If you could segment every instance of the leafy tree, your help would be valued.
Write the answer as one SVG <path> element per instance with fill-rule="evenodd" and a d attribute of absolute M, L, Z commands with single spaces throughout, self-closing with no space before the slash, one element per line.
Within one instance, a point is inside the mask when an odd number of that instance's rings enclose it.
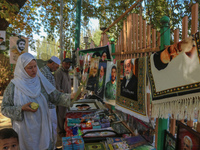
<path fill-rule="evenodd" d="M 45 38 L 44 37 L 42 41 L 38 40 L 37 39 L 36 43 L 37 59 L 47 60 L 50 59 L 51 56 L 55 56 L 59 57 L 58 54 L 59 46 L 58 48 L 58 43 L 56 43 L 55 39 L 51 40 L 48 40 Z"/>
<path fill-rule="evenodd" d="M 146 13 L 145 14 L 146 19 L 151 23 L 152 27 L 158 30 L 159 30 L 161 26 L 160 21 L 161 17 L 162 17 L 165 15 L 169 17 L 170 19 L 170 28 L 172 35 L 173 33 L 173 32 L 176 28 L 180 28 L 180 35 L 182 34 L 182 29 L 179 27 L 181 27 L 182 23 L 182 20 L 184 16 L 188 16 L 188 29 L 191 29 L 191 8 L 194 3 L 198 3 L 198 0 L 157 0 L 144 0 L 144 9 Z M 200 12 L 199 11 L 199 16 L 200 16 Z M 199 22 L 200 20 L 200 18 L 199 17 Z M 199 7 L 200 9 L 200 4 Z"/>
<path fill-rule="evenodd" d="M 95 45 L 99 46 L 98 45 L 100 44 L 101 36 L 102 31 L 98 29 L 96 29 L 92 34 L 92 40 L 94 41 Z"/>
<path fill-rule="evenodd" d="M 10 24 L 6 32 L 27 35 L 25 36 L 29 37 L 32 50 L 36 49 L 33 38 L 33 33 L 42 36 L 40 30 L 42 27 L 47 34 L 47 39 L 51 39 L 58 38 L 60 34 L 60 0 L 27 0 L 25 4 L 17 15 L 14 15 L 13 10 L 17 10 L 17 4 L 12 7 L 5 3 L 1 3 L 0 8 L 4 8 L 3 14 L 0 12 L 0 16 L 8 20 Z M 144 19 L 151 23 L 153 27 L 159 30 L 160 26 L 160 18 L 164 15 L 169 16 L 170 20 L 170 25 L 171 32 L 180 25 L 182 17 L 185 15 L 190 15 L 191 9 L 192 4 L 198 2 L 198 0 L 144 0 L 135 7 L 131 12 L 138 13 L 142 5 L 142 10 Z M 107 27 L 124 13 L 131 6 L 137 1 L 135 0 L 82 0 L 82 6 L 81 10 L 82 14 L 81 24 L 85 29 L 89 31 L 88 23 L 90 18 L 95 18 L 99 19 L 100 27 Z M 63 15 L 64 25 L 63 29 L 64 39 L 64 49 L 70 50 L 74 50 L 75 27 L 76 9 L 76 1 L 70 0 L 63 0 L 64 4 Z M 123 17 L 117 24 L 110 28 L 109 32 L 110 38 L 117 38 L 120 30 L 122 29 L 123 21 L 127 17 Z"/>
<path fill-rule="evenodd" d="M 0 59 L 1 57 L 0 62 L 0 96 L 2 96 L 5 89 L 8 84 L 14 76 L 13 71 L 15 66 L 11 66 L 10 63 L 9 57 L 4 54 L 0 54 Z"/>

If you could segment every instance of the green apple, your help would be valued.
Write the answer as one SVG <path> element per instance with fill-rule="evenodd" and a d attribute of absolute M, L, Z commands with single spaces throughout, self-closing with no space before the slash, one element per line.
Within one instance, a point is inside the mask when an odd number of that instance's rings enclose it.
<path fill-rule="evenodd" d="M 32 109 L 36 110 L 39 106 L 39 104 L 34 102 L 32 102 L 30 106 Z"/>

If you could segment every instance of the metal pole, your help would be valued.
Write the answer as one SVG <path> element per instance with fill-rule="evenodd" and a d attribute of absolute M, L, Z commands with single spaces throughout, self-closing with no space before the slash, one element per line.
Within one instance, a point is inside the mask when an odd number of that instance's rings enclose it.
<path fill-rule="evenodd" d="M 111 40 L 111 54 L 115 53 L 115 45 L 114 41 L 115 41 L 113 37 Z M 114 58 L 112 59 L 115 59 L 115 55 L 111 56 Z"/>
<path fill-rule="evenodd" d="M 76 31 L 75 38 L 75 50 L 73 50 L 73 57 L 72 59 L 73 63 L 73 67 L 76 67 L 76 63 L 78 58 L 76 58 L 77 55 L 76 54 L 78 47 L 79 49 L 80 41 L 80 31 L 81 15 L 81 0 L 77 0 L 76 13 L 76 24 L 75 33 Z M 77 73 L 75 68 L 75 73 L 73 81 L 73 92 L 76 92 L 78 89 L 78 81 L 77 76 L 78 78 L 78 73 Z"/>
<path fill-rule="evenodd" d="M 60 50 L 61 48 L 60 52 L 60 56 L 59 57 L 62 62 L 63 58 L 63 0 L 60 0 Z"/>
<path fill-rule="evenodd" d="M 162 26 L 161 27 L 161 43 L 160 50 L 163 50 L 164 49 L 166 45 L 170 45 L 170 33 L 169 22 L 169 18 L 167 16 L 163 16 L 160 21 L 161 21 Z M 158 133 L 157 146 L 157 150 L 163 150 L 164 138 L 164 130 L 167 130 L 168 119 L 163 119 L 159 118 L 158 123 Z"/>

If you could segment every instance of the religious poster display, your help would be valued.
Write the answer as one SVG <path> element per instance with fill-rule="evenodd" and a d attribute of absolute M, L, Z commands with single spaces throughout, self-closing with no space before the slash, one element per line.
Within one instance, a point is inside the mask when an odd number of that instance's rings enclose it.
<path fill-rule="evenodd" d="M 117 74 L 117 70 L 116 63 L 115 65 L 112 61 L 108 61 L 107 64 L 106 77 L 105 86 L 104 101 L 115 100 L 116 96 L 116 91 L 117 83 L 116 78 Z"/>
<path fill-rule="evenodd" d="M 148 57 L 147 63 L 148 65 L 148 76 L 151 84 L 152 102 L 153 103 L 152 114 L 153 117 L 162 117 L 167 118 L 169 114 L 175 114 L 175 120 L 178 114 L 179 119 L 184 119 L 184 114 L 189 114 L 189 118 L 194 115 L 194 111 L 195 107 L 199 105 L 200 87 L 200 75 L 199 77 L 200 70 L 200 66 L 198 54 L 200 47 L 199 36 L 195 35 L 187 38 L 179 42 L 174 44 L 167 47 L 163 50 L 155 53 Z M 199 106 L 197 109 L 200 110 Z M 189 101 L 193 100 L 193 102 Z"/>
<path fill-rule="evenodd" d="M 102 99 L 103 99 L 105 88 L 105 81 L 106 75 L 107 61 L 100 61 L 99 64 L 98 71 L 97 82 L 96 86 L 97 85 L 95 90 L 95 94 L 101 98 Z"/>
<path fill-rule="evenodd" d="M 144 58 L 140 58 L 136 59 L 127 59 L 123 61 L 117 61 L 117 86 L 116 105 L 116 109 L 118 109 L 125 113 L 129 114 L 136 117 L 137 118 L 147 122 L 149 121 L 147 114 L 146 101 L 146 59 Z"/>
<path fill-rule="evenodd" d="M 166 130 L 165 129 L 164 143 L 164 145 L 163 150 L 175 150 L 176 142 L 176 140 L 174 136 Z"/>
<path fill-rule="evenodd" d="M 98 69 L 99 65 L 99 58 L 91 58 L 90 68 L 89 75 L 87 83 L 86 89 L 91 91 L 95 91 L 97 82 Z"/>
<path fill-rule="evenodd" d="M 16 64 L 18 57 L 22 54 L 28 52 L 28 38 L 20 37 L 10 37 L 10 64 Z"/>
<path fill-rule="evenodd" d="M 186 125 L 179 121 L 178 124 L 177 137 L 176 146 L 176 150 L 199 150 L 200 148 L 200 133 L 197 132 L 190 127 Z"/>

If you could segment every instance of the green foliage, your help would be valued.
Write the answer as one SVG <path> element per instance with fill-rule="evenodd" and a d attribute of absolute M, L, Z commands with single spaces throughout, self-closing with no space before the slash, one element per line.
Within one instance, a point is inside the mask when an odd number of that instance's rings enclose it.
<path fill-rule="evenodd" d="M 157 29 L 158 32 L 161 26 L 160 21 L 160 20 L 164 15 L 168 16 L 170 20 L 170 26 L 171 34 L 173 34 L 173 31 L 177 28 L 181 29 L 180 30 L 180 36 L 182 33 L 182 20 L 184 16 L 188 16 L 188 28 L 190 31 L 191 27 L 191 9 L 192 5 L 198 2 L 198 0 L 169 0 L 171 1 L 162 0 L 156 1 L 158 0 L 144 0 L 144 7 L 146 20 L 148 20 L 148 23 L 151 23 L 152 27 L 156 29 Z M 200 12 L 199 11 L 199 16 L 200 16 Z M 200 18 L 199 17 L 199 22 L 200 20 Z"/>
<path fill-rule="evenodd" d="M 5 89 L 10 81 L 13 77 L 13 72 L 14 68 L 11 68 L 10 62 L 9 61 L 9 57 L 4 54 L 0 54 L 0 59 L 1 57 L 0 62 L 0 95 L 2 95 Z"/>
<path fill-rule="evenodd" d="M 101 36 L 102 31 L 100 30 L 95 30 L 92 35 L 92 40 L 94 41 L 95 45 L 99 46 L 98 45 L 100 44 Z"/>
<path fill-rule="evenodd" d="M 36 50 L 34 43 L 33 37 L 33 33 L 41 36 L 42 38 L 41 31 L 42 28 L 47 34 L 47 40 L 53 40 L 56 36 L 56 38 L 60 37 L 60 0 L 28 0 L 17 15 L 14 14 L 18 7 L 17 5 L 10 5 L 5 1 L 0 4 L 0 7 L 5 8 L 3 11 L 0 11 L 0 16 L 7 19 L 11 25 L 7 28 L 7 32 L 12 33 L 20 34 L 24 35 L 29 38 L 30 43 L 32 50 Z M 131 12 L 138 13 L 142 4 L 142 10 L 143 16 L 147 21 L 147 23 L 151 23 L 152 27 L 159 30 L 160 26 L 160 19 L 163 15 L 167 15 L 170 19 L 170 26 L 171 32 L 176 28 L 180 26 L 182 18 L 185 14 L 189 16 L 189 27 L 190 29 L 191 22 L 190 13 L 192 4 L 198 2 L 198 0 L 144 0 L 142 3 L 137 5 Z M 81 24 L 83 28 L 90 32 L 88 24 L 90 18 L 94 18 L 99 19 L 99 27 L 107 27 L 117 19 L 129 8 L 137 1 L 135 0 L 82 0 L 81 17 Z M 63 14 L 63 18 L 64 22 L 63 26 L 64 42 L 64 49 L 70 50 L 74 50 L 75 29 L 76 19 L 76 1 L 70 0 L 63 0 L 64 5 Z M 111 28 L 109 30 L 109 39 L 114 38 L 115 40 L 118 36 L 120 30 L 122 29 L 123 21 L 127 17 L 126 15 L 123 19 Z"/>
<path fill-rule="evenodd" d="M 37 39 L 36 43 L 37 59 L 47 60 L 51 58 L 51 56 L 55 56 L 59 57 L 58 53 L 59 51 L 58 43 L 56 43 L 55 39 L 53 40 L 48 40 L 45 38 L 44 37 L 42 41 L 38 40 Z"/>

